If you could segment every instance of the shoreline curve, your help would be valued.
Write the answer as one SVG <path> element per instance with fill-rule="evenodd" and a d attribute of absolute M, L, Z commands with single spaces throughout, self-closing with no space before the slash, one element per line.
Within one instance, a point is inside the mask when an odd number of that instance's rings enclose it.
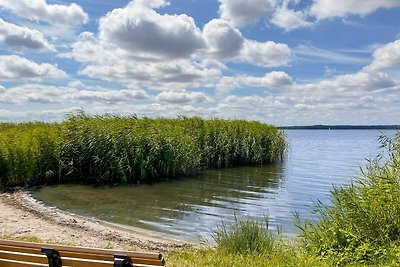
<path fill-rule="evenodd" d="M 89 247 L 129 250 L 137 250 L 153 252 L 164 252 L 180 250 L 192 247 L 194 245 L 174 240 L 155 237 L 134 231 L 109 223 L 60 210 L 61 209 L 46 206 L 32 198 L 28 191 L 21 190 L 11 193 L 0 193 L 0 236 L 6 237 L 12 239 L 16 239 L 29 236 L 38 238 L 42 241 L 40 242 Z"/>

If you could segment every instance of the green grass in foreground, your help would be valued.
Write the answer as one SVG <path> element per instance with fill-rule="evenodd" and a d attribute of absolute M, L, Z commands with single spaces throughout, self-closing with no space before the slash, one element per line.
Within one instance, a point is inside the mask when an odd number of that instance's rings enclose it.
<path fill-rule="evenodd" d="M 181 253 L 172 253 L 168 258 L 168 265 L 171 266 L 323 266 L 330 266 L 316 257 L 306 253 L 302 249 L 287 241 L 285 242 L 279 237 L 276 239 L 273 233 L 268 230 L 268 219 L 266 216 L 264 224 L 252 219 L 242 219 L 235 217 L 235 221 L 229 228 L 223 225 L 215 231 L 214 236 L 216 247 L 212 248 L 180 252 Z"/>
<path fill-rule="evenodd" d="M 258 267 L 262 266 L 271 267 L 321 267 L 336 266 L 359 267 L 395 267 L 400 266 L 399 255 L 393 254 L 388 260 L 372 263 L 350 262 L 343 264 L 339 264 L 332 259 L 319 257 L 300 250 L 295 247 L 288 247 L 272 254 L 268 253 L 244 254 L 246 255 L 228 253 L 225 251 L 210 249 L 204 249 L 180 252 L 175 252 L 167 255 L 166 261 L 168 266 L 191 267 L 229 266 L 242 267 Z"/>
<path fill-rule="evenodd" d="M 252 267 L 268 266 L 275 267 L 279 267 L 283 266 L 292 267 L 298 266 L 311 267 L 325 267 L 332 266 L 329 263 L 308 254 L 300 252 L 290 247 L 286 247 L 272 253 L 252 253 L 243 255 L 239 254 L 230 253 L 226 251 L 218 249 L 205 249 L 173 253 L 167 256 L 167 265 L 177 267 L 200 267 L 219 266 Z"/>
<path fill-rule="evenodd" d="M 272 126 L 261 123 L 241 120 L 221 120 L 217 119 L 205 120 L 198 117 L 170 119 L 155 119 L 106 115 L 100 116 L 87 116 L 83 114 L 75 114 L 62 123 L 48 123 L 36 122 L 16 124 L 10 123 L 0 123 L 0 187 L 9 187 L 73 181 L 84 182 L 109 183 L 151 181 L 159 177 L 164 178 L 195 174 L 202 168 L 220 168 L 243 165 L 271 163 L 281 159 L 285 151 L 286 141 L 283 132 Z"/>

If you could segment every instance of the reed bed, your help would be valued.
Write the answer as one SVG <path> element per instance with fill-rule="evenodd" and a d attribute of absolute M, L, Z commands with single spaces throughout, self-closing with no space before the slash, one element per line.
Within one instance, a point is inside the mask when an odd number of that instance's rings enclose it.
<path fill-rule="evenodd" d="M 50 124 L 38 122 L 16 124 L 8 123 L 0 123 L 0 186 L 5 187 L 21 186 L 72 181 L 85 182 L 110 183 L 153 181 L 158 178 L 165 178 L 195 174 L 202 168 L 222 168 L 243 165 L 271 163 L 282 159 L 286 146 L 284 133 L 273 126 L 260 123 L 241 120 L 222 120 L 218 119 L 206 120 L 196 117 L 189 118 L 163 119 L 138 118 L 134 116 L 115 116 L 111 115 L 91 116 L 76 113 L 63 122 Z"/>
<path fill-rule="evenodd" d="M 0 187 L 4 187 L 29 184 L 34 185 L 46 182 L 51 182 L 58 178 L 61 166 L 60 159 L 60 146 L 61 142 L 60 135 L 60 125 L 54 124 L 38 123 L 12 124 L 0 124 Z"/>

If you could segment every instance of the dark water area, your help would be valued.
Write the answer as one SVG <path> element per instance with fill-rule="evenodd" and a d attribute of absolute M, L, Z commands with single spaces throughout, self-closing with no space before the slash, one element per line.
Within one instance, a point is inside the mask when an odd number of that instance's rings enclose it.
<path fill-rule="evenodd" d="M 270 228 L 282 227 L 285 234 L 296 234 L 297 229 L 294 225 L 294 212 L 299 212 L 301 218 L 317 219 L 311 210 L 316 200 L 329 205 L 329 193 L 333 185 L 338 185 L 348 182 L 359 175 L 359 167 L 367 164 L 366 159 L 373 158 L 380 152 L 378 138 L 381 132 L 376 130 L 286 130 L 289 145 L 287 156 L 282 163 L 275 165 L 244 167 L 216 170 L 204 170 L 196 177 L 189 177 L 152 184 L 115 186 L 96 186 L 69 184 L 44 187 L 33 191 L 32 196 L 50 206 L 54 206 L 67 211 L 121 225 L 125 227 L 147 232 L 152 235 L 194 242 L 211 239 L 212 232 L 223 223 L 229 225 L 234 219 L 235 214 L 240 217 L 264 220 L 264 216 L 268 214 L 270 221 Z M 392 136 L 396 131 L 386 131 L 387 135 Z"/>

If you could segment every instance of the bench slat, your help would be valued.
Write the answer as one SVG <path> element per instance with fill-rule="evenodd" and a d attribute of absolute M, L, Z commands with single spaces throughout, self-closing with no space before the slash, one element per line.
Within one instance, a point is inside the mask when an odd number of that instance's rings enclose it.
<path fill-rule="evenodd" d="M 0 261 L 1 259 L 0 267 L 37 266 L 48 266 L 48 261 L 46 256 L 41 251 L 42 248 L 51 248 L 58 251 L 62 259 L 63 266 L 78 267 L 113 267 L 114 259 L 114 255 L 125 255 L 131 258 L 135 267 L 154 266 L 165 266 L 165 261 L 161 254 L 157 253 L 151 253 L 133 252 L 113 250 L 87 248 L 79 247 L 72 247 L 56 245 L 14 241 L 4 240 L 0 240 Z M 13 263 L 18 264 L 18 266 L 11 264 Z"/>
<path fill-rule="evenodd" d="M 63 266 L 78 267 L 112 267 L 114 266 L 114 262 L 110 262 L 92 261 L 78 261 L 70 259 L 66 259 L 61 261 Z M 132 266 L 133 267 L 146 267 L 150 265 L 141 264 L 137 263 L 133 263 Z"/>
<path fill-rule="evenodd" d="M 62 259 L 62 266 L 79 267 L 113 267 L 114 262 L 109 262 L 103 261 L 105 262 L 90 260 L 86 261 L 80 260 L 66 259 Z"/>
<path fill-rule="evenodd" d="M 115 250 L 100 249 L 81 247 L 71 247 L 58 245 L 48 244 L 33 243 L 29 242 L 24 242 L 5 240 L 0 240 L 0 245 L 12 246 L 32 248 L 36 248 L 40 249 L 44 247 L 50 247 L 60 252 L 63 251 L 82 253 L 98 254 L 113 255 L 119 255 L 121 254 L 136 258 L 142 258 L 157 259 L 162 260 L 162 255 L 158 253 L 136 252 L 131 252 Z"/>
<path fill-rule="evenodd" d="M 42 255 L 41 249 L 37 248 L 18 247 L 14 246 L 10 246 L 2 245 L 0 243 L 0 250 L 7 251 L 20 252 L 34 254 Z"/>
<path fill-rule="evenodd" d="M 66 251 L 61 251 L 59 252 L 61 257 L 80 258 L 98 260 L 109 261 L 113 261 L 113 255 L 106 255 L 86 253 L 82 253 Z M 40 249 L 36 248 L 18 247 L 14 246 L 10 246 L 0 245 L 0 250 L 27 253 L 33 254 L 44 255 L 43 254 Z M 155 259 L 149 259 L 143 258 L 131 257 L 133 262 L 143 264 L 158 266 L 164 266 L 164 264 L 163 260 Z M 50 247 L 52 246 L 47 246 Z M 126 255 L 128 254 L 123 254 Z"/>
<path fill-rule="evenodd" d="M 11 260 L 3 259 L 0 258 L 0 266 L 3 267 L 48 267 L 48 264 L 42 264 L 26 262 L 20 262 Z"/>
<path fill-rule="evenodd" d="M 89 254 L 64 251 L 59 251 L 61 258 L 67 257 L 72 258 L 78 258 L 95 260 L 110 261 L 114 261 L 114 256 L 112 255 Z M 131 258 L 134 263 L 151 265 L 156 266 L 164 266 L 164 263 L 163 259 L 159 260 L 160 259 L 153 259 L 141 258 L 131 257 Z M 124 253 L 121 255 L 127 255 L 128 257 L 128 253 Z"/>
<path fill-rule="evenodd" d="M 0 263 L 0 267 L 7 266 L 13 266 L 16 264 L 26 266 L 30 264 L 34 264 L 34 266 L 48 266 L 48 261 L 46 256 L 42 257 L 39 255 L 31 255 L 23 253 L 17 253 L 15 252 L 11 253 L 7 253 L 0 250 L 0 261 L 5 261 L 5 263 Z M 78 267 L 113 267 L 113 261 L 101 261 L 90 259 L 85 260 L 81 259 L 73 258 L 63 258 L 62 261 L 63 266 Z M 150 262 L 142 262 L 134 261 L 133 265 L 134 267 L 151 266 L 160 266 L 159 264 L 155 265 Z"/>
<path fill-rule="evenodd" d="M 3 259 L 19 261 L 22 261 L 36 263 L 47 264 L 48 262 L 48 260 L 46 256 L 44 255 L 36 255 L 23 253 L 15 252 L 0 251 L 0 258 Z"/>

